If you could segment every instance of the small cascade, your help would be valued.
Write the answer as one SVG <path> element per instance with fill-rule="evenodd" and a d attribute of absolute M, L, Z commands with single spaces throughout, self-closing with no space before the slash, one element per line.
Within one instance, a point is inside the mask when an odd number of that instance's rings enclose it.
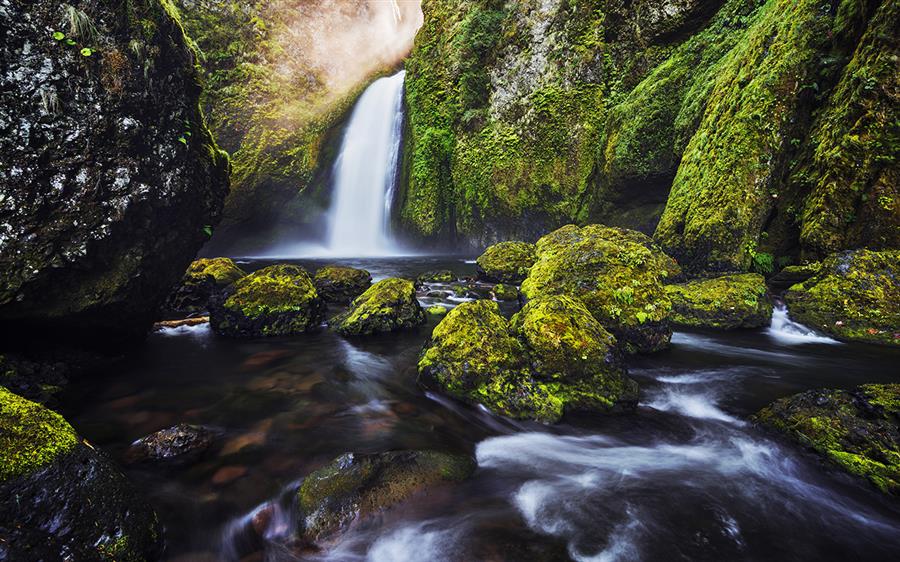
<path fill-rule="evenodd" d="M 355 257 L 389 255 L 397 252 L 389 230 L 390 212 L 397 181 L 402 135 L 402 105 L 405 70 L 392 76 L 380 79 L 367 88 L 358 101 L 352 113 L 335 166 L 333 197 L 328 216 L 328 238 L 326 243 L 329 255 Z"/>
<path fill-rule="evenodd" d="M 775 306 L 773 313 L 771 324 L 767 331 L 768 335 L 782 344 L 805 344 L 809 343 L 828 344 L 836 344 L 840 342 L 819 334 L 810 328 L 795 322 L 789 318 L 787 307 L 779 301 Z"/>

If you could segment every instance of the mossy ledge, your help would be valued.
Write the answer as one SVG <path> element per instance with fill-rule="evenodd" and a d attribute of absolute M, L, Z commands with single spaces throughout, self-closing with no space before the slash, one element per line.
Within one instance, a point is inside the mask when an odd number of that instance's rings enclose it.
<path fill-rule="evenodd" d="M 724 276 L 710 279 L 690 281 L 686 283 L 666 286 L 665 290 L 672 303 L 672 312 L 669 320 L 676 326 L 696 327 L 726 330 L 741 328 L 755 328 L 767 326 L 771 319 L 774 304 L 768 294 L 765 279 L 762 275 L 750 273 Z"/>

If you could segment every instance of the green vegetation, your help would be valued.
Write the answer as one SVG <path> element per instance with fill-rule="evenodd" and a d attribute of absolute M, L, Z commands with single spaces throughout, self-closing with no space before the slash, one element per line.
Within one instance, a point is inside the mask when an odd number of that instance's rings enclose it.
<path fill-rule="evenodd" d="M 534 244 L 512 241 L 498 243 L 488 247 L 482 255 L 477 258 L 478 272 L 480 278 L 501 283 L 520 284 L 528 275 L 529 270 L 536 260 Z"/>
<path fill-rule="evenodd" d="M 313 281 L 320 296 L 328 302 L 343 303 L 348 303 L 367 290 L 371 285 L 372 281 L 370 273 L 365 270 L 333 265 L 329 265 L 321 268 L 317 271 Z"/>
<path fill-rule="evenodd" d="M 332 319 L 330 323 L 336 331 L 344 335 L 367 335 L 417 327 L 426 322 L 426 316 L 418 302 L 413 281 L 396 278 L 388 278 L 376 283 L 353 301 L 348 310 Z"/>
<path fill-rule="evenodd" d="M 695 280 L 683 284 L 667 285 L 665 290 L 672 303 L 671 322 L 675 325 L 729 330 L 739 328 L 755 328 L 768 325 L 772 316 L 773 304 L 767 293 L 765 279 L 760 275 L 751 273 L 731 275 L 703 280 Z"/>

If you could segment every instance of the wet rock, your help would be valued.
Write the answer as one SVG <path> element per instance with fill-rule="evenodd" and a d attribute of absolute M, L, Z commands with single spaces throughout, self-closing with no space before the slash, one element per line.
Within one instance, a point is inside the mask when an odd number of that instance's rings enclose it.
<path fill-rule="evenodd" d="M 423 284 L 431 282 L 440 283 L 450 283 L 456 281 L 457 279 L 456 275 L 451 270 L 437 270 L 435 271 L 429 271 L 418 276 L 417 281 L 418 283 Z"/>
<path fill-rule="evenodd" d="M 671 304 L 663 285 L 666 280 L 679 277 L 682 271 L 673 259 L 665 254 L 644 234 L 626 229 L 592 225 L 580 228 L 569 224 L 541 238 L 536 245 L 537 260 L 520 289 L 526 300 L 553 295 L 569 295 L 580 299 L 603 326 L 615 335 L 627 352 L 652 352 L 665 348 L 671 339 L 671 330 L 668 320 Z"/>
<path fill-rule="evenodd" d="M 197 460 L 210 446 L 214 440 L 216 434 L 204 427 L 182 423 L 159 431 L 135 441 L 126 452 L 125 457 L 128 462 L 142 462 L 146 461 L 176 464 L 183 464 Z"/>
<path fill-rule="evenodd" d="M 803 283 L 818 272 L 821 266 L 821 262 L 814 262 L 809 264 L 788 266 L 784 268 L 778 273 L 768 279 L 768 283 L 773 291 L 783 291 L 798 283 Z"/>
<path fill-rule="evenodd" d="M 519 294 L 518 288 L 512 285 L 498 284 L 493 287 L 492 292 L 495 299 L 499 301 L 513 301 L 518 300 Z"/>
<path fill-rule="evenodd" d="M 432 316 L 441 316 L 445 315 L 448 311 L 446 307 L 439 305 L 435 305 L 426 309 L 426 313 Z"/>
<path fill-rule="evenodd" d="M 884 493 L 900 496 L 900 384 L 867 384 L 852 390 L 812 390 L 778 400 L 758 413 L 754 419 L 767 427 L 783 434 L 792 440 L 814 451 L 830 463 L 849 473 L 868 480 Z"/>
<path fill-rule="evenodd" d="M 183 327 L 191 327 L 209 323 L 209 316 L 197 316 L 199 317 L 194 317 L 176 320 L 169 320 L 157 322 L 153 325 L 153 329 L 156 331 L 167 329 Z"/>
<path fill-rule="evenodd" d="M 344 335 L 364 335 L 413 328 L 425 323 L 426 317 L 417 299 L 414 285 L 411 281 L 390 277 L 375 284 L 353 302 L 348 310 L 332 319 L 330 323 L 336 331 Z"/>
<path fill-rule="evenodd" d="M 354 522 L 367 518 L 441 484 L 462 481 L 472 474 L 476 466 L 475 461 L 469 456 L 430 451 L 396 451 L 376 454 L 345 453 L 328 465 L 312 473 L 305 478 L 297 494 L 297 503 L 302 536 L 307 540 L 316 542 L 331 538 Z"/>
<path fill-rule="evenodd" d="M 329 265 L 318 270 L 314 278 L 314 283 L 319 294 L 326 302 L 345 304 L 350 302 L 368 289 L 373 282 L 369 271 L 348 267 Z"/>
<path fill-rule="evenodd" d="M 580 302 L 564 295 L 536 300 L 529 304 L 509 322 L 501 315 L 496 302 L 483 300 L 463 304 L 452 310 L 436 327 L 418 365 L 420 382 L 470 403 L 481 404 L 499 414 L 515 418 L 557 422 L 566 411 L 632 409 L 636 401 L 637 385 L 626 378 L 614 337 L 607 332 Z"/>
<path fill-rule="evenodd" d="M 306 271 L 299 267 L 291 265 L 274 265 L 250 274 L 231 285 L 223 296 L 211 302 L 210 321 L 213 328 L 218 334 L 235 337 L 271 336 L 297 334 L 317 329 L 324 318 L 325 307 Z"/>
<path fill-rule="evenodd" d="M 0 77 L 0 265 L 0 323 L 5 341 L 61 342 L 119 349 L 121 343 L 143 338 L 153 323 L 157 310 L 218 221 L 229 181 L 228 156 L 216 147 L 197 103 L 201 92 L 194 56 L 181 27 L 162 1 L 130 2 L 74 2 L 68 17 L 61 2 L 42 0 L 29 2 L 3 2 L 0 47 L 3 59 Z M 72 30 L 67 17 L 81 22 Z"/>
<path fill-rule="evenodd" d="M 190 265 L 184 275 L 178 288 L 172 293 L 164 306 L 168 310 L 187 313 L 207 311 L 210 298 L 222 292 L 225 288 L 246 275 L 230 258 L 208 258 L 196 260 Z"/>
<path fill-rule="evenodd" d="M 840 339 L 898 346 L 900 342 L 900 250 L 871 251 L 867 250 L 858 250 L 834 254 L 822 262 L 820 270 L 805 282 L 794 285 L 785 293 L 784 298 L 793 319 Z"/>
<path fill-rule="evenodd" d="M 0 387 L 0 491 L 0 560 L 156 560 L 161 553 L 160 529 L 155 513 L 107 457 L 81 439 L 61 416 L 37 404 L 19 397 Z"/>
<path fill-rule="evenodd" d="M 672 311 L 670 320 L 674 325 L 728 330 L 740 328 L 754 328 L 766 326 L 770 323 L 774 304 L 769 297 L 764 277 L 758 274 L 750 273 L 731 275 L 665 286 L 666 293 L 672 302 Z"/>
<path fill-rule="evenodd" d="M 514 241 L 507 241 L 492 245 L 476 260 L 479 279 L 498 283 L 519 284 L 527 277 L 529 268 L 536 262 L 535 245 L 529 243 Z"/>

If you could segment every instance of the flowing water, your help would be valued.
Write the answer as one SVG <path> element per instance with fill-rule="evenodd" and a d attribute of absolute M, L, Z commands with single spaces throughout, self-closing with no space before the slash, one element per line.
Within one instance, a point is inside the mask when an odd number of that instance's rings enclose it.
<path fill-rule="evenodd" d="M 799 449 L 774 439 L 754 425 L 749 416 L 772 400 L 810 388 L 849 388 L 865 382 L 900 382 L 898 351 L 832 341 L 799 327 L 777 312 L 772 329 L 726 333 L 676 332 L 670 351 L 631 359 L 629 372 L 641 385 L 641 404 L 637 415 L 579 416 L 554 426 L 514 422 L 418 388 L 414 363 L 436 319 L 418 330 L 364 339 L 346 339 L 326 331 L 305 336 L 235 341 L 215 337 L 206 326 L 168 330 L 152 335 L 145 347 L 120 361 L 100 377 L 81 383 L 69 418 L 84 436 L 119 460 L 131 440 L 179 422 L 208 425 L 220 433 L 217 445 L 199 462 L 182 468 L 139 465 L 125 467 L 130 478 L 149 495 L 166 528 L 168 560 L 371 560 L 386 561 L 499 560 L 502 551 L 512 560 L 536 560 L 556 547 L 574 560 L 889 560 L 900 551 L 900 510 L 866 486 L 830 469 Z M 408 448 L 431 448 L 475 454 L 479 466 L 472 480 L 412 500 L 348 531 L 340 540 L 320 552 L 296 551 L 290 539 L 292 496 L 302 476 L 347 451 L 372 452 Z M 461 276 L 474 274 L 474 266 L 454 257 L 346 261 L 370 269 L 376 278 L 394 275 L 413 277 L 427 270 L 450 267 Z M 274 514 L 261 544 L 248 540 L 244 531 L 258 509 L 267 506 Z M 447 289 L 446 296 L 423 297 L 423 303 L 453 306 L 475 294 L 457 296 Z M 312 270 L 325 262 L 298 262 Z M 250 270 L 267 263 L 243 263 Z"/>

